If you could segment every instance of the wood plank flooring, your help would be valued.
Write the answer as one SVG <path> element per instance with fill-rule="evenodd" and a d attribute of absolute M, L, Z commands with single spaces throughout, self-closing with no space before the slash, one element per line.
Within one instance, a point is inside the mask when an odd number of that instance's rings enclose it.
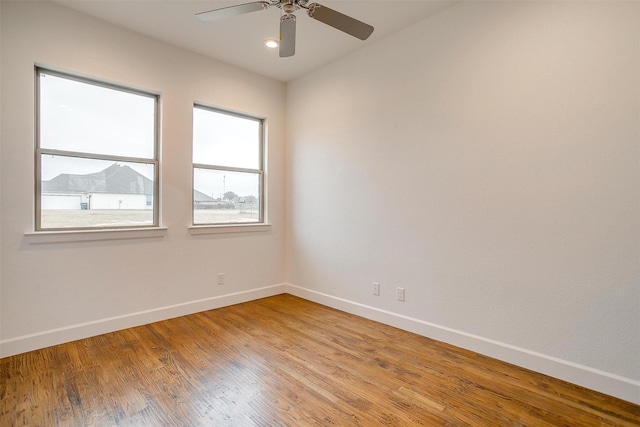
<path fill-rule="evenodd" d="M 164 321 L 5 358 L 0 361 L 0 426 L 436 426 L 640 426 L 640 407 L 617 399 L 461 349 L 345 313 L 286 294 Z"/>

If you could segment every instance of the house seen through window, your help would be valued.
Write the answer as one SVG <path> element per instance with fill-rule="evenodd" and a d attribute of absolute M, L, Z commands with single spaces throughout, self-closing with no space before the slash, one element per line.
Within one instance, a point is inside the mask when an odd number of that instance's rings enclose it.
<path fill-rule="evenodd" d="M 263 134 L 264 120 L 201 106 L 195 105 L 193 111 L 193 225 L 246 223 L 263 223 L 264 198 L 263 193 L 264 172 L 263 157 Z"/>
<path fill-rule="evenodd" d="M 37 68 L 37 77 L 36 210 L 36 230 L 96 229 L 158 226 L 158 163 L 157 159 L 158 99 L 156 95 Z"/>

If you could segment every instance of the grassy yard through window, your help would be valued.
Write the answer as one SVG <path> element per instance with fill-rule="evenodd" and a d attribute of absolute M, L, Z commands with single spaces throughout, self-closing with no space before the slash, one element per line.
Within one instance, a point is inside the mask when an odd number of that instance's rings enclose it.
<path fill-rule="evenodd" d="M 117 226 L 133 227 L 138 226 L 153 226 L 153 210 L 122 210 L 43 210 L 41 219 L 43 228 L 52 229 L 62 229 L 83 227 L 110 228 Z M 194 209 L 195 223 L 250 223 L 259 221 L 259 210 L 257 205 L 241 206 L 236 205 L 234 209 Z"/>

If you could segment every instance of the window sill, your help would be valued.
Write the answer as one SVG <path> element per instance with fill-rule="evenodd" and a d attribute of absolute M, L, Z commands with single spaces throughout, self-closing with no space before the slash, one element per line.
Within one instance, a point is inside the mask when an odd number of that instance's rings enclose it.
<path fill-rule="evenodd" d="M 226 233 L 258 232 L 262 232 L 269 231 L 271 227 L 271 224 L 260 223 L 262 224 L 235 224 L 213 225 L 192 226 L 188 228 L 191 235 L 221 234 Z"/>
<path fill-rule="evenodd" d="M 91 242 L 111 240 L 145 239 L 152 238 L 162 238 L 166 235 L 167 227 L 154 227 L 152 228 L 140 228 L 99 230 L 80 230 L 58 231 L 45 231 L 25 233 L 25 238 L 28 243 L 33 245 L 55 243 Z"/>

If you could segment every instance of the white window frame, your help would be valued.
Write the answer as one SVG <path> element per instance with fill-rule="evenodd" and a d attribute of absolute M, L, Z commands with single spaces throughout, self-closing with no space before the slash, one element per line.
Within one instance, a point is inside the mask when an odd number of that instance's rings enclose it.
<path fill-rule="evenodd" d="M 255 226 L 266 225 L 265 207 L 266 203 L 265 178 L 265 118 L 258 117 L 196 102 L 193 105 L 192 112 L 196 108 L 258 122 L 259 126 L 259 169 L 230 167 L 212 164 L 194 163 L 192 157 L 192 192 L 191 209 L 192 225 L 191 229 L 198 229 L 226 227 L 244 228 L 248 231 L 256 231 Z M 195 223 L 195 169 L 249 173 L 253 173 L 259 175 L 259 217 L 257 221 L 245 222 L 227 222 L 205 223 Z"/>
<path fill-rule="evenodd" d="M 54 70 L 36 65 L 35 70 L 35 184 L 35 231 L 44 233 L 55 232 L 100 231 L 136 229 L 147 228 L 159 228 L 160 214 L 160 182 L 159 147 L 160 111 L 159 107 L 160 99 L 159 94 L 132 88 L 123 85 L 107 82 L 97 79 Z M 40 139 L 40 82 L 41 74 L 49 75 L 137 95 L 152 98 L 154 102 L 154 134 L 153 159 L 113 155 L 99 154 L 80 151 L 71 151 L 42 148 Z M 42 216 L 41 203 L 42 193 L 41 170 L 41 160 L 43 155 L 49 155 L 119 162 L 140 163 L 154 166 L 154 170 L 153 224 L 119 225 L 104 227 L 75 227 L 53 228 L 42 228 L 41 223 Z"/>

